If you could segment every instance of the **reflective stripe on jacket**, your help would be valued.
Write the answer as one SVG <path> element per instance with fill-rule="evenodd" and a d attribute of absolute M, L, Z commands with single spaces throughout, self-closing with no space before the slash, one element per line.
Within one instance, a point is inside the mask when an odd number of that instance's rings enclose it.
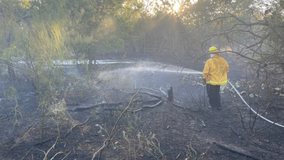
<path fill-rule="evenodd" d="M 227 84 L 227 74 L 229 71 L 229 66 L 224 58 L 220 57 L 220 55 L 219 54 L 215 54 L 214 57 L 211 58 L 206 61 L 203 72 L 203 79 L 206 79 L 206 83 L 208 84 L 215 85 L 223 85 Z"/>

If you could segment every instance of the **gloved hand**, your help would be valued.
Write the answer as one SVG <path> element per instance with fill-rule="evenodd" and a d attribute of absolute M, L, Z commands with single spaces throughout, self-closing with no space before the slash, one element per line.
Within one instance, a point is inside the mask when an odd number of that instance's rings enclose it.
<path fill-rule="evenodd" d="M 206 83 L 206 79 L 203 79 L 203 85 L 207 84 Z"/>

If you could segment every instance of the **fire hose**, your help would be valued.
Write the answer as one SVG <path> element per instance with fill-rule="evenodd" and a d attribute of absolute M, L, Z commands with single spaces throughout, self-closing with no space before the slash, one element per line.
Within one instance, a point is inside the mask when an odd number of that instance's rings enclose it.
<path fill-rule="evenodd" d="M 228 82 L 236 92 L 239 96 L 241 99 L 251 111 L 264 120 L 272 124 L 279 126 L 279 127 L 283 127 L 284 129 L 284 126 L 278 123 L 272 121 L 264 117 L 251 108 L 243 98 L 236 88 L 234 86 L 229 80 Z"/>

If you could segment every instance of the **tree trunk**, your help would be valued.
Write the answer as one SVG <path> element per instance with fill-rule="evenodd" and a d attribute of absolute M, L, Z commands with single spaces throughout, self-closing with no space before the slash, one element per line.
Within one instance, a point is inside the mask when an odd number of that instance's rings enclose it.
<path fill-rule="evenodd" d="M 11 82 L 14 83 L 16 80 L 16 76 L 13 65 L 10 61 L 7 61 L 6 64 L 8 68 L 8 76 Z M 6 39 L 6 48 L 10 47 L 11 33 L 9 33 L 8 37 Z"/>
<path fill-rule="evenodd" d="M 9 78 L 13 84 L 16 80 L 16 76 L 12 63 L 8 62 L 5 64 L 7 64 L 8 70 L 8 74 Z"/>
<path fill-rule="evenodd" d="M 90 53 L 88 53 L 88 59 L 89 61 L 88 68 L 90 71 L 95 69 L 96 67 L 96 62 L 94 54 Z M 94 64 L 91 63 L 94 61 Z"/>

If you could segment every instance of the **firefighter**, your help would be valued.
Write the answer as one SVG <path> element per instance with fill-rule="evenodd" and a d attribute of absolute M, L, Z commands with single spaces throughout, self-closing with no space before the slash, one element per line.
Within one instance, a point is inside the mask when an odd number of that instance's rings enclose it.
<path fill-rule="evenodd" d="M 226 85 L 227 83 L 227 74 L 229 71 L 229 66 L 225 59 L 221 57 L 216 47 L 213 46 L 209 48 L 209 50 L 208 54 L 209 54 L 211 58 L 206 61 L 203 72 L 203 84 L 207 84 L 206 85 L 207 94 L 209 98 L 209 104 L 210 104 L 209 108 L 220 110 L 221 110 L 222 106 L 221 107 L 220 90 L 220 86 L 222 85 Z"/>

